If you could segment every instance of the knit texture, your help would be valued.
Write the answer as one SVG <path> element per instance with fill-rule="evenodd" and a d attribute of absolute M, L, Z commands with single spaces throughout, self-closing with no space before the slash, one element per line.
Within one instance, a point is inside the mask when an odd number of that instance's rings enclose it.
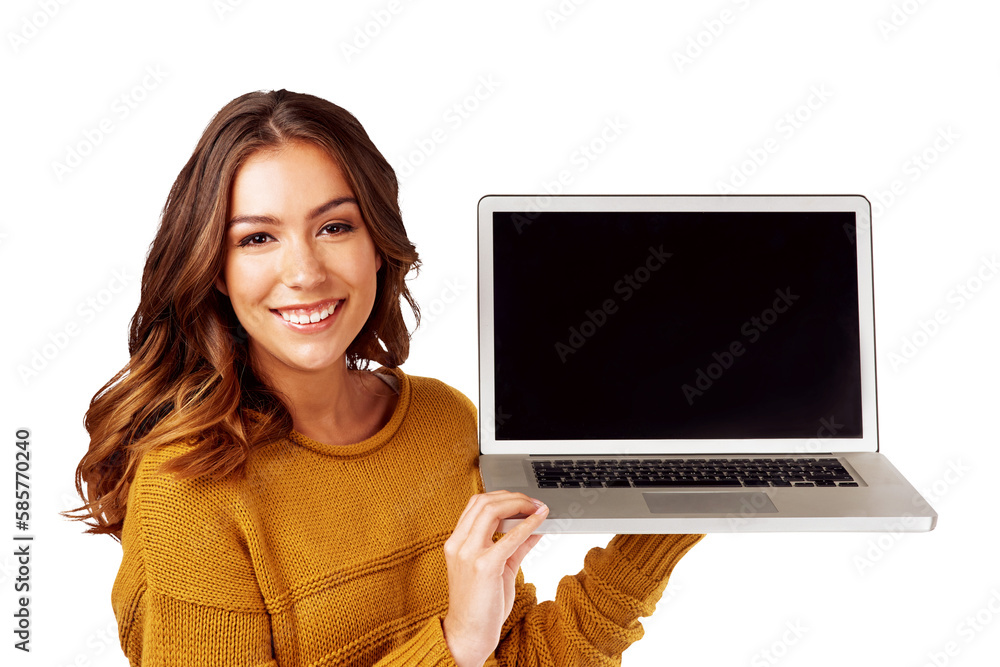
<path fill-rule="evenodd" d="M 144 456 L 131 487 L 122 536 L 123 558 L 111 595 L 122 647 L 132 665 L 281 665 L 285 667 L 341 665 L 455 665 L 444 638 L 442 622 L 448 610 L 447 569 L 442 549 L 471 495 L 484 491 L 479 471 L 475 406 L 464 394 L 435 379 L 407 375 L 399 369 L 377 369 L 396 377 L 400 397 L 388 424 L 368 440 L 346 446 L 328 446 L 297 433 L 251 453 L 245 478 L 181 480 L 159 472 L 160 464 L 191 449 L 182 442 L 157 449 Z M 652 613 L 675 564 L 703 535 L 617 535 L 603 548 L 595 547 L 586 554 L 583 571 L 560 579 L 555 601 L 536 602 L 535 588 L 517 573 L 515 602 L 490 665 L 620 665 L 622 651 L 644 634 L 638 618 Z"/>

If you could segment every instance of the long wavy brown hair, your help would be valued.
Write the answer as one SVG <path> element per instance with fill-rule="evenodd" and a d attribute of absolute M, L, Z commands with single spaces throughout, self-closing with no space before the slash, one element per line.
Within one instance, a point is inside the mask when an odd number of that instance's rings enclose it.
<path fill-rule="evenodd" d="M 288 435 L 293 428 L 290 413 L 278 395 L 255 374 L 250 362 L 246 333 L 239 324 L 228 298 L 213 286 L 226 260 L 224 242 L 232 184 L 241 165 L 257 151 L 276 148 L 292 141 L 308 141 L 326 150 L 342 169 L 357 200 L 363 220 L 382 259 L 375 302 L 367 322 L 345 352 L 350 370 L 367 369 L 369 360 L 394 369 L 408 357 L 410 336 L 402 317 L 401 300 L 406 299 L 419 326 L 420 312 L 404 281 L 410 269 L 419 270 L 419 257 L 404 228 L 398 203 L 398 185 L 395 173 L 351 112 L 315 96 L 281 90 L 245 94 L 230 102 L 214 116 L 170 191 L 142 276 L 140 303 L 130 323 L 128 363 L 92 397 L 85 419 L 91 445 L 76 469 L 76 488 L 85 504 L 63 514 L 88 523 L 88 533 L 110 534 L 120 541 L 130 484 L 142 455 L 158 446 L 179 441 L 191 441 L 194 449 L 168 462 L 163 470 L 181 477 L 242 475 L 250 450 Z"/>

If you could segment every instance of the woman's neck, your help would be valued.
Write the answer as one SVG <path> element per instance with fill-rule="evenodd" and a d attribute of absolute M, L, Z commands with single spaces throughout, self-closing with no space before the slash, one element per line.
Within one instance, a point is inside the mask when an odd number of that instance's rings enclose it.
<path fill-rule="evenodd" d="M 277 372 L 271 368 L 266 374 L 267 382 L 279 392 L 288 408 L 296 431 L 316 441 L 335 446 L 352 444 L 364 440 L 378 431 L 388 420 L 395 405 L 395 392 L 370 372 L 348 370 L 345 360 L 320 371 L 303 371 L 287 368 Z"/>

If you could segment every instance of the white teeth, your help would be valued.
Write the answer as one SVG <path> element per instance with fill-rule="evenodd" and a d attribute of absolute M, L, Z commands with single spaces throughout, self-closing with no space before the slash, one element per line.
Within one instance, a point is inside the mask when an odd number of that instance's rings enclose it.
<path fill-rule="evenodd" d="M 335 312 L 341 302 L 337 301 L 325 308 L 311 312 L 303 311 L 278 311 L 284 320 L 293 323 L 300 324 L 315 323 L 326 319 Z"/>

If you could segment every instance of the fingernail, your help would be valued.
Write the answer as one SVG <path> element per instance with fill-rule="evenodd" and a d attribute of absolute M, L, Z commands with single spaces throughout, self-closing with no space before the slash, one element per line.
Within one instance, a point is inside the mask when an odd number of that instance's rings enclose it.
<path fill-rule="evenodd" d="M 547 511 L 548 509 L 546 505 L 543 504 L 542 503 L 534 513 L 535 514 L 541 514 Z"/>

